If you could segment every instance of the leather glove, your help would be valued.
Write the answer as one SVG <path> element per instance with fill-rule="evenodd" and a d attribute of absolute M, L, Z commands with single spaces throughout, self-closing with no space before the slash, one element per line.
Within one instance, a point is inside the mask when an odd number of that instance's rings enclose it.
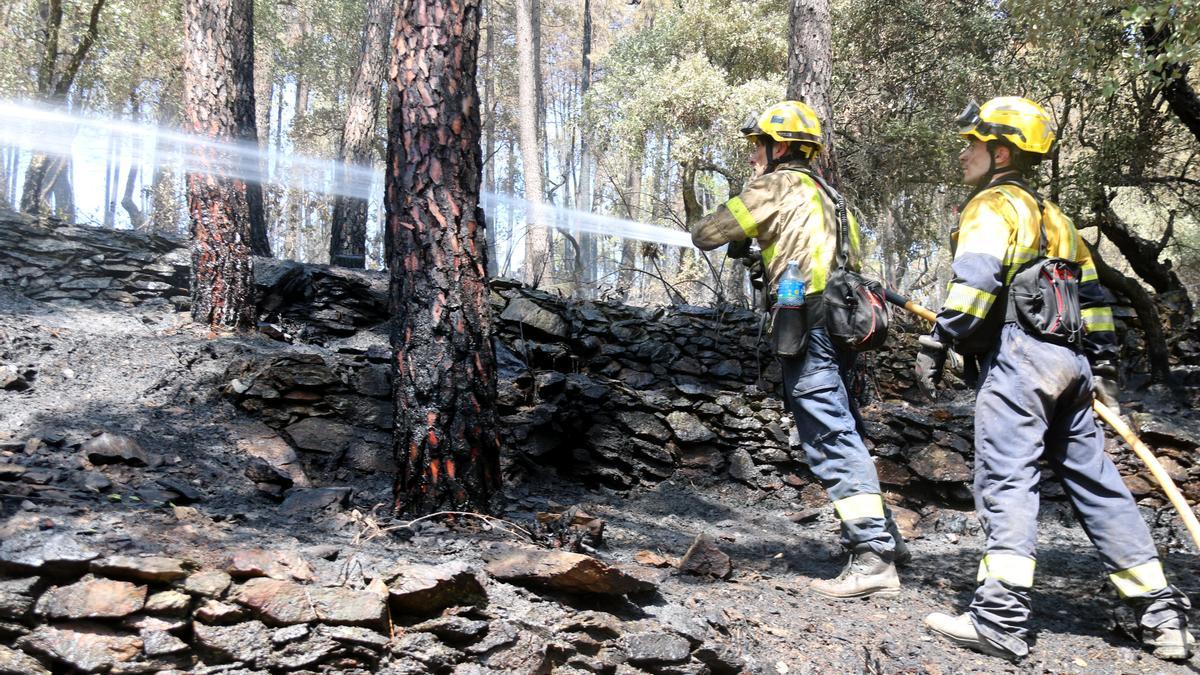
<path fill-rule="evenodd" d="M 1118 398 L 1119 387 L 1118 382 L 1118 373 L 1115 362 L 1110 361 L 1101 361 L 1092 365 L 1092 379 L 1095 398 L 1106 407 L 1112 410 L 1116 415 L 1120 416 L 1120 408 Z"/>
<path fill-rule="evenodd" d="M 764 285 L 764 269 L 761 257 L 754 257 L 745 263 L 751 285 L 756 289 L 762 289 Z"/>
<path fill-rule="evenodd" d="M 743 240 L 730 242 L 727 246 L 727 256 L 731 258 L 746 258 L 750 257 L 750 252 L 752 240 L 749 238 Z"/>
<path fill-rule="evenodd" d="M 936 389 L 943 376 L 948 353 L 948 347 L 931 335 L 923 335 L 918 340 L 920 347 L 916 357 L 914 369 L 917 383 L 923 392 L 931 398 L 936 398 Z"/>

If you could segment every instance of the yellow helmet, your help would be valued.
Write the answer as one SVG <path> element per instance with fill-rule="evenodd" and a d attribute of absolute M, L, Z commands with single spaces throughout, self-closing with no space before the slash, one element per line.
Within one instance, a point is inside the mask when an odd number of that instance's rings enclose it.
<path fill-rule="evenodd" d="M 784 101 L 773 105 L 759 115 L 751 115 L 742 126 L 741 133 L 747 137 L 751 137 L 765 135 L 779 142 L 801 142 L 815 145 L 818 152 L 823 146 L 821 126 L 817 115 L 813 109 L 804 103 L 797 101 Z"/>
<path fill-rule="evenodd" d="M 1042 156 L 1049 152 L 1055 141 L 1056 132 L 1052 118 L 1041 106 L 1027 98 L 1007 96 L 990 99 L 981 106 L 974 102 L 970 103 L 956 120 L 959 134 L 965 137 L 973 137 L 983 141 L 1004 139 L 1020 150 Z"/>

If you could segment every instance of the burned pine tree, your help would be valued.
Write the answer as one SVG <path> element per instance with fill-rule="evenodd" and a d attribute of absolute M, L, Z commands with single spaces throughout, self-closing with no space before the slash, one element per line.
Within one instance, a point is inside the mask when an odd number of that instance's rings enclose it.
<path fill-rule="evenodd" d="M 187 196 L 192 238 L 192 319 L 215 327 L 246 328 L 254 321 L 254 293 L 251 250 L 252 185 L 236 175 L 246 160 L 228 149 L 230 144 L 246 138 L 245 123 L 250 122 L 249 134 L 253 136 L 253 4 L 251 0 L 186 0 L 184 8 L 184 102 L 187 131 L 218 141 L 197 151 L 197 158 L 208 170 L 187 174 Z M 245 110 L 252 112 L 247 121 Z"/>
<path fill-rule="evenodd" d="M 410 0 L 398 12 L 395 33 L 396 65 L 391 72 L 385 209 L 392 247 L 390 260 L 395 432 L 394 451 L 399 469 L 393 490 L 398 513 L 425 513 L 445 508 L 487 511 L 500 485 L 499 448 L 495 414 L 496 380 L 486 279 L 486 242 L 483 213 L 478 206 L 481 176 L 480 115 L 476 76 L 480 13 L 479 0 Z"/>

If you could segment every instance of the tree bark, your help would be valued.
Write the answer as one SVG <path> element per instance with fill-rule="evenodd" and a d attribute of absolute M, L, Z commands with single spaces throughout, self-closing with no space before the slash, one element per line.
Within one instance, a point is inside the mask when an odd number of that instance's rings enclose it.
<path fill-rule="evenodd" d="M 481 170 L 479 98 L 475 81 L 479 28 L 479 0 L 410 0 L 398 14 L 395 43 L 398 59 L 391 76 L 386 212 L 393 243 L 391 282 L 395 456 L 400 469 L 393 489 L 397 513 L 422 514 L 444 509 L 490 511 L 500 488 L 499 443 L 495 418 L 496 376 L 486 275 L 486 242 L 483 215 L 478 205 Z"/>
<path fill-rule="evenodd" d="M 540 57 L 535 48 L 538 42 L 535 32 L 539 7 L 538 0 L 516 0 L 516 20 L 518 63 L 519 134 L 518 138 L 524 182 L 524 195 L 527 202 L 524 272 L 523 279 L 529 286 L 538 287 L 547 271 L 549 252 L 549 234 L 543 206 L 544 192 L 540 146 L 538 98 L 537 63 Z"/>
<path fill-rule="evenodd" d="M 388 0 L 369 0 L 366 19 L 361 42 L 361 57 L 347 107 L 347 114 L 343 127 L 338 156 L 339 164 L 336 182 L 339 189 L 334 199 L 330 241 L 330 264 L 362 269 L 366 264 L 366 252 L 368 201 L 364 198 L 348 196 L 351 186 L 346 169 L 356 166 L 371 164 L 381 86 L 384 78 L 388 52 L 387 48 L 394 18 L 394 5 Z"/>
<path fill-rule="evenodd" d="M 791 0 L 788 66 L 789 79 L 787 93 L 788 99 L 801 101 L 812 107 L 820 119 L 823 133 L 824 151 L 814 164 L 827 181 L 836 188 L 840 188 L 840 173 L 834 144 L 831 83 L 832 79 L 832 26 L 829 0 Z"/>
<path fill-rule="evenodd" d="M 192 316 L 196 322 L 224 328 L 249 328 L 254 322 L 254 292 L 251 250 L 251 187 L 244 179 L 228 177 L 244 161 L 212 148 L 198 148 L 196 158 L 211 171 L 187 174 L 188 203 L 192 238 Z M 226 143 L 246 139 L 246 123 L 253 138 L 253 0 L 184 0 L 184 104 L 188 131 Z"/>
<path fill-rule="evenodd" d="M 586 212 L 593 211 L 593 166 L 594 162 L 588 142 L 588 133 L 581 124 L 579 172 L 575 202 L 577 209 Z M 590 88 L 592 76 L 591 57 L 593 24 L 591 10 L 591 0 L 583 0 L 583 20 L 581 52 L 582 56 L 580 88 L 580 111 L 582 120 L 587 94 Z M 580 253 L 583 272 L 579 285 L 585 297 L 591 297 L 594 293 L 596 280 L 595 267 L 597 248 L 597 239 L 595 234 L 585 232 L 579 234 Z"/>
<path fill-rule="evenodd" d="M 1168 60 L 1155 73 L 1164 79 L 1161 92 L 1170 109 L 1196 139 L 1200 141 L 1200 97 L 1189 83 L 1191 63 Z M 1141 31 L 1147 47 L 1148 55 L 1153 56 L 1162 54 L 1165 46 L 1175 32 L 1171 23 L 1167 22 L 1157 30 L 1151 22 L 1142 26 Z"/>
<path fill-rule="evenodd" d="M 180 230 L 177 194 L 177 177 L 170 158 L 165 158 L 161 152 L 159 142 L 156 138 L 155 161 L 156 165 L 151 185 L 151 212 L 152 228 L 155 232 L 176 234 Z M 182 81 L 180 71 L 175 69 L 164 88 L 164 94 L 160 99 L 158 113 L 158 126 L 165 128 L 175 127 L 179 121 L 179 110 L 178 103 Z"/>

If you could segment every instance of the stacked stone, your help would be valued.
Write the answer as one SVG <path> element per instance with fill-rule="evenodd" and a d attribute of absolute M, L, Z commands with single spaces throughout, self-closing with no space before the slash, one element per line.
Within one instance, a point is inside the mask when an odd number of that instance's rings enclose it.
<path fill-rule="evenodd" d="M 645 568 L 610 565 L 581 554 L 525 548 L 500 547 L 478 568 L 459 561 L 434 566 L 404 562 L 361 579 L 355 586 L 316 572 L 307 559 L 293 550 L 240 549 L 231 552 L 219 568 L 203 568 L 187 560 L 159 555 L 103 555 L 80 534 L 29 532 L 0 543 L 0 672 L 39 675 L 54 672 L 114 673 L 251 672 L 299 673 L 448 672 L 461 663 L 507 672 L 544 672 L 557 665 L 608 673 L 625 663 L 662 672 L 737 672 L 741 663 L 725 649 L 704 644 L 715 628 L 679 606 L 656 604 L 643 619 L 626 620 L 598 611 L 577 611 L 550 602 L 533 603 L 514 585 L 594 597 L 654 593 L 658 574 Z"/>
<path fill-rule="evenodd" d="M 153 299 L 167 299 L 181 306 L 187 305 L 190 263 L 185 243 L 167 237 L 106 229 L 74 226 L 53 222 L 46 224 L 26 215 L 0 210 L 0 284 L 15 287 L 28 297 L 39 300 L 109 301 L 129 305 L 137 305 Z"/>

